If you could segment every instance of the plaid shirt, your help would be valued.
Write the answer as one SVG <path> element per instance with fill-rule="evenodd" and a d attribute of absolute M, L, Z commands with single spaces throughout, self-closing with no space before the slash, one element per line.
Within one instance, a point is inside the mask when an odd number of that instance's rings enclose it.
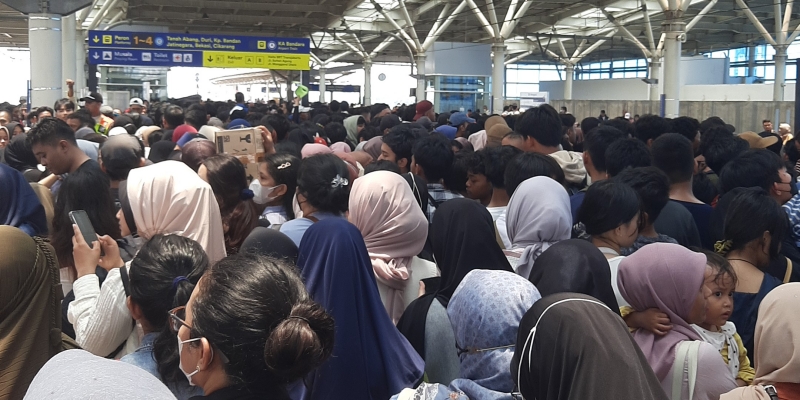
<path fill-rule="evenodd" d="M 427 188 L 429 196 L 429 200 L 428 204 L 427 213 L 428 220 L 432 223 L 434 214 L 439 205 L 448 200 L 459 198 L 463 198 L 463 196 L 457 193 L 445 189 L 442 184 L 435 183 L 433 184 L 427 184 Z"/>

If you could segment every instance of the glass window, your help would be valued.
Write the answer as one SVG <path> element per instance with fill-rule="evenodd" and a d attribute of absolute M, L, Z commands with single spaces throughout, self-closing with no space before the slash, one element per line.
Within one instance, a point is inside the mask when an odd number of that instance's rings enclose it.
<path fill-rule="evenodd" d="M 625 62 L 623 61 L 614 61 L 613 64 L 613 68 L 623 68 Z"/>
<path fill-rule="evenodd" d="M 605 62 L 601 63 L 601 68 L 605 68 L 606 69 L 610 68 L 611 63 L 609 62 Z"/>
<path fill-rule="evenodd" d="M 786 66 L 786 80 L 791 80 L 789 79 L 795 80 L 797 75 L 797 67 L 798 66 L 790 64 Z"/>

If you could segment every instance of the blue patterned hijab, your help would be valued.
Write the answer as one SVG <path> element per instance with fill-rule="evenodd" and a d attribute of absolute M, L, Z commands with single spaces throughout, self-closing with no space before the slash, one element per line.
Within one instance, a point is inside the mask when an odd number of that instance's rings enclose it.
<path fill-rule="evenodd" d="M 308 290 L 313 299 L 322 305 L 335 320 L 335 345 L 332 358 L 307 377 L 300 399 L 386 399 L 406 388 L 412 387 L 421 380 L 425 363 L 395 327 L 385 310 L 380 298 L 371 262 L 362 235 L 356 227 L 343 218 L 332 218 L 319 221 L 308 229 L 299 249 L 298 267 Z"/>
<path fill-rule="evenodd" d="M 524 314 L 542 297 L 536 287 L 527 280 L 514 273 L 505 271 L 472 270 L 463 280 L 456 290 L 447 308 L 447 312 L 453 328 L 460 355 L 460 378 L 453 381 L 450 385 L 452 389 L 462 391 L 471 399 L 484 399 L 489 400 L 510 399 L 514 384 L 509 367 L 513 356 L 519 324 Z"/>
<path fill-rule="evenodd" d="M 7 225 L 16 227 L 31 236 L 40 235 L 46 235 L 48 231 L 45 211 L 39 199 L 23 175 L 18 171 L 4 164 L 0 164 L 0 225 Z"/>

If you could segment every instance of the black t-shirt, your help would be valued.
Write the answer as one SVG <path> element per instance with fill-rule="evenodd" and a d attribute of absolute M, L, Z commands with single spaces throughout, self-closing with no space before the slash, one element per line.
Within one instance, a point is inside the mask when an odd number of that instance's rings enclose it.
<path fill-rule="evenodd" d="M 680 244 L 686 247 L 696 246 L 697 247 L 702 247 L 701 237 L 698 228 L 692 215 L 686 207 L 673 200 L 669 200 L 654 224 L 657 233 L 666 235 L 672 237 Z"/>
<path fill-rule="evenodd" d="M 98 162 L 90 158 L 78 167 L 72 174 L 77 174 L 85 171 L 89 169 L 96 169 L 102 173 L 102 169 L 100 167 Z"/>
<path fill-rule="evenodd" d="M 691 213 L 699 233 L 702 247 L 709 250 L 713 250 L 713 243 L 711 239 L 710 228 L 710 219 L 713 208 L 706 204 L 701 204 L 679 201 L 674 201 L 683 206 Z"/>

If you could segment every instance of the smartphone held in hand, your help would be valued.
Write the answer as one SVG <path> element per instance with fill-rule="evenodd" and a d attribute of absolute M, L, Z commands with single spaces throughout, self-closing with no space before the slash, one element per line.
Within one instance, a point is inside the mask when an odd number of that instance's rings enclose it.
<path fill-rule="evenodd" d="M 98 241 L 98 237 L 92 225 L 88 215 L 84 210 L 78 210 L 69 212 L 69 216 L 72 222 L 77 225 L 86 243 L 91 247 L 93 242 Z"/>

